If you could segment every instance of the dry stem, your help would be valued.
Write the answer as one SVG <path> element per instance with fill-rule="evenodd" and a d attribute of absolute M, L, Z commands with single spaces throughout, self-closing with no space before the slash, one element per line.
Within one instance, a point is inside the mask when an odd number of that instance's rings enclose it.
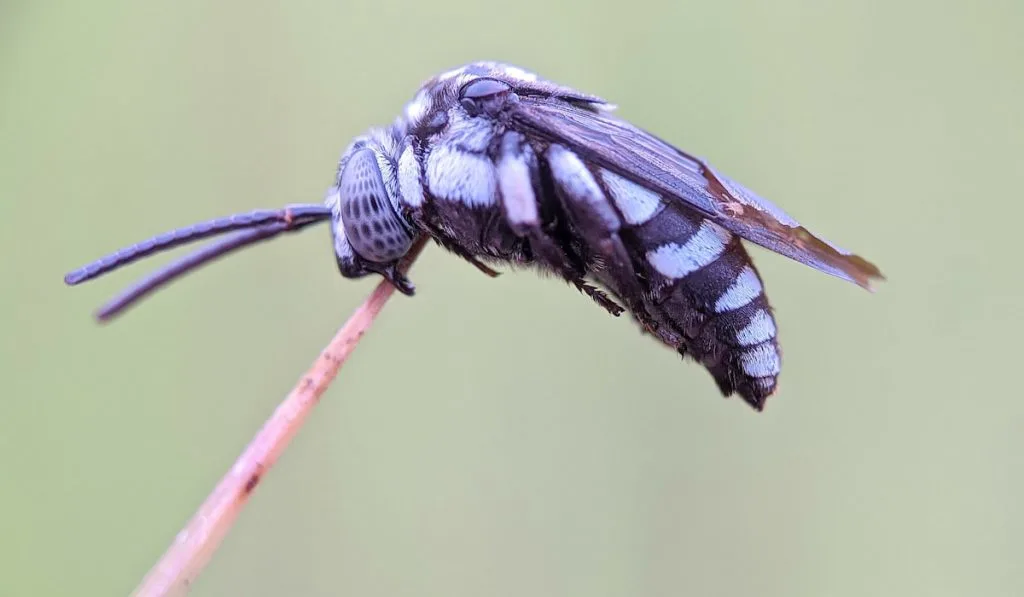
<path fill-rule="evenodd" d="M 153 567 L 133 594 L 142 597 L 180 595 L 185 594 L 212 556 L 262 478 L 278 459 L 353 350 L 394 291 L 394 286 L 383 280 L 342 327 L 310 368 L 275 411 L 175 540 L 157 564 Z M 415 260 L 426 242 L 420 238 L 409 252 L 403 271 Z"/>

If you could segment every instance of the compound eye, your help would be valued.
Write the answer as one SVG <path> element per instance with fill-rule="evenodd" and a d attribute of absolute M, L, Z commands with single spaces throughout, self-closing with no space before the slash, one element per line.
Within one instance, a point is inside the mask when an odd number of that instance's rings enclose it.
<path fill-rule="evenodd" d="M 483 111 L 490 113 L 495 112 L 501 108 L 506 98 L 511 92 L 511 86 L 499 80 L 487 78 L 479 78 L 464 85 L 460 90 L 460 102 L 470 115 L 474 116 Z"/>
<path fill-rule="evenodd" d="M 371 149 L 361 149 L 352 155 L 345 167 L 338 185 L 342 220 L 346 237 L 356 253 L 371 262 L 386 263 L 399 258 L 408 251 L 412 238 L 391 205 L 374 153 Z"/>

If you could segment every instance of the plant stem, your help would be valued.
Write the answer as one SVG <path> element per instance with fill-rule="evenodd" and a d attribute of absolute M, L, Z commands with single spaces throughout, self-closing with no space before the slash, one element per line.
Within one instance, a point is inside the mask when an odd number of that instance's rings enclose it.
<path fill-rule="evenodd" d="M 388 281 L 382 281 L 359 308 L 354 312 L 313 364 L 271 416 L 170 546 L 158 563 L 152 568 L 133 594 L 140 597 L 163 597 L 185 594 L 209 561 L 253 492 L 302 426 L 311 411 L 395 290 Z M 403 264 L 403 272 L 410 266 L 425 245 L 426 239 L 421 237 L 413 246 Z"/>

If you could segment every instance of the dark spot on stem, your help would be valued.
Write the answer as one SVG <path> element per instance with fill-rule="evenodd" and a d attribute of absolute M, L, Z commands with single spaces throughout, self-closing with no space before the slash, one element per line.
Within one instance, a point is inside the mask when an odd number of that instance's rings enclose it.
<path fill-rule="evenodd" d="M 248 479 L 244 487 L 244 491 L 245 495 L 249 495 L 255 488 L 259 483 L 261 479 L 261 475 L 260 472 L 254 472 Z"/>

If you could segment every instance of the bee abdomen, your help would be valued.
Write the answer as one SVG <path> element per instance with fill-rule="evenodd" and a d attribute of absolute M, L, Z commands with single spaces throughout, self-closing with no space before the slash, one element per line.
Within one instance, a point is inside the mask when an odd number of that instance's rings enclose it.
<path fill-rule="evenodd" d="M 629 239 L 638 265 L 648 280 L 648 303 L 651 314 L 663 327 L 657 332 L 662 340 L 702 363 L 710 372 L 724 395 L 739 394 L 758 411 L 776 388 L 781 362 L 775 321 L 760 278 L 739 238 L 713 222 L 670 204 L 642 223 L 622 233 Z"/>

